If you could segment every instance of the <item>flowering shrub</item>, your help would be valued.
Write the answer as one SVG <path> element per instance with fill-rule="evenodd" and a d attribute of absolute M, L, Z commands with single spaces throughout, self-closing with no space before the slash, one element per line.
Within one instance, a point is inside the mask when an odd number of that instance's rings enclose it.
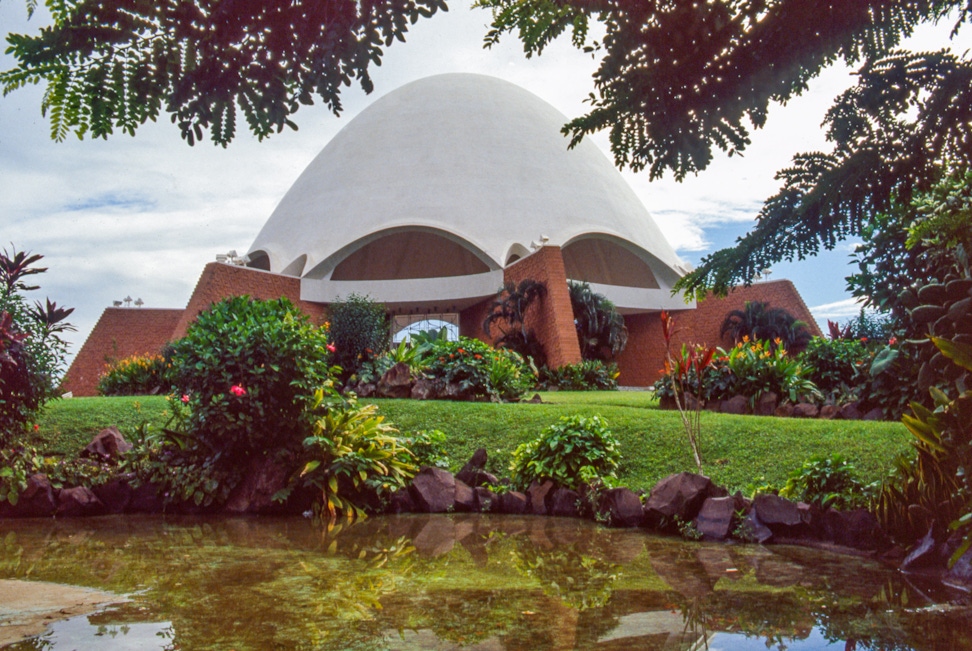
<path fill-rule="evenodd" d="M 859 397 L 864 385 L 870 380 L 870 368 L 873 356 L 862 339 L 827 339 L 815 336 L 799 356 L 800 361 L 806 366 L 810 378 L 823 394 L 837 398 L 846 397 Z"/>
<path fill-rule="evenodd" d="M 138 395 L 152 395 L 160 393 L 167 393 L 172 386 L 174 378 L 171 362 L 161 354 L 134 355 L 107 365 L 98 382 L 97 390 L 100 395 L 107 396 Z"/>
<path fill-rule="evenodd" d="M 555 369 L 543 368 L 540 372 L 540 380 L 544 386 L 560 390 L 569 391 L 615 390 L 618 388 L 617 380 L 619 373 L 616 363 L 606 363 L 600 360 L 585 360 L 575 364 L 565 364 Z"/>
<path fill-rule="evenodd" d="M 725 364 L 732 373 L 732 381 L 723 395 L 712 397 L 729 398 L 735 395 L 749 396 L 753 405 L 764 392 L 773 392 L 782 398 L 795 402 L 811 399 L 818 399 L 820 395 L 818 389 L 809 378 L 809 373 L 798 358 L 790 357 L 785 348 L 777 343 L 775 350 L 769 342 L 761 341 L 749 341 L 748 337 L 744 337 L 742 341 L 727 352 L 722 350 L 715 360 L 717 365 Z"/>
<path fill-rule="evenodd" d="M 586 417 L 576 415 L 568 417 L 563 417 L 556 423 L 550 426 L 537 438 L 515 448 L 510 466 L 512 485 L 525 490 L 532 482 L 551 479 L 561 486 L 574 489 L 597 478 L 613 478 L 620 461 L 619 443 L 599 416 Z"/>
<path fill-rule="evenodd" d="M 283 450 L 296 450 L 310 429 L 309 407 L 313 404 L 316 390 L 330 378 L 326 331 L 311 324 L 288 299 L 261 301 L 245 296 L 225 299 L 201 314 L 188 329 L 185 337 L 174 344 L 172 360 L 176 375 L 176 391 L 170 404 L 175 418 L 167 433 L 170 443 L 167 452 L 172 455 L 172 465 L 183 469 L 195 466 L 195 477 L 207 476 L 221 484 L 220 494 L 204 490 L 203 501 L 225 496 L 246 469 L 248 457 Z"/>
<path fill-rule="evenodd" d="M 537 384 L 536 371 L 520 354 L 508 349 L 494 349 L 482 341 L 461 336 L 458 341 L 435 341 L 428 355 L 429 363 L 424 370 L 425 375 L 433 379 L 439 379 L 449 385 L 457 386 L 460 399 L 487 399 L 495 401 L 516 401 Z"/>

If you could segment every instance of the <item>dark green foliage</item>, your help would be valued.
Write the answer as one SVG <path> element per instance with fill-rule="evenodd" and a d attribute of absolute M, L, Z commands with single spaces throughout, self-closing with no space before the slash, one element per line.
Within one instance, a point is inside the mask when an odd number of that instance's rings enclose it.
<path fill-rule="evenodd" d="M 46 268 L 36 266 L 43 256 L 13 249 L 9 253 L 5 248 L 0 254 L 0 448 L 20 438 L 43 404 L 59 396 L 58 387 L 65 360 L 67 345 L 60 336 L 63 331 L 75 329 L 64 320 L 73 312 L 73 308 L 63 308 L 48 300 L 30 305 L 22 293 L 40 288 L 35 285 L 28 285 L 24 278 L 45 272 Z"/>
<path fill-rule="evenodd" d="M 547 427 L 539 437 L 516 448 L 513 452 L 510 468 L 512 485 L 524 489 L 535 481 L 552 480 L 561 486 L 574 489 L 597 478 L 613 479 L 621 459 L 619 443 L 602 419 L 596 415 L 589 417 L 576 415 L 561 418 L 557 423 Z"/>
<path fill-rule="evenodd" d="M 403 445 L 414 455 L 414 464 L 419 467 L 426 466 L 433 466 L 448 469 L 449 465 L 448 454 L 445 448 L 447 437 L 443 431 L 438 429 L 423 429 L 405 433 L 400 436 Z"/>
<path fill-rule="evenodd" d="M 864 386 L 870 379 L 870 368 L 873 355 L 861 340 L 853 339 L 827 339 L 815 336 L 799 356 L 800 361 L 805 365 L 810 379 L 824 395 L 836 398 L 844 398 L 854 395 L 859 398 Z"/>
<path fill-rule="evenodd" d="M 317 389 L 329 380 L 327 338 L 324 329 L 313 326 L 287 298 L 263 302 L 245 296 L 229 298 L 214 304 L 189 327 L 185 337 L 174 344 L 173 363 L 177 371 L 177 391 L 172 403 L 177 423 L 168 433 L 173 466 L 189 473 L 204 484 L 208 479 L 220 483 L 220 494 L 224 497 L 239 479 L 250 457 L 298 449 L 309 428 L 308 411 Z M 208 504 L 215 496 L 211 489 L 200 499 Z"/>
<path fill-rule="evenodd" d="M 775 349 L 779 344 L 789 351 L 798 352 L 810 341 L 811 336 L 806 323 L 795 318 L 783 308 L 770 308 L 766 302 L 758 301 L 746 301 L 743 310 L 732 310 L 726 316 L 720 328 L 720 337 L 728 335 L 735 345 L 745 338 L 755 341 L 766 341 Z"/>
<path fill-rule="evenodd" d="M 588 283 L 568 282 L 574 320 L 583 360 L 599 360 L 606 361 L 620 354 L 627 344 L 628 332 L 622 315 L 618 313 L 613 303 L 604 296 L 593 291 Z"/>
<path fill-rule="evenodd" d="M 618 386 L 617 381 L 619 373 L 616 363 L 608 363 L 598 360 L 585 360 L 575 364 L 565 364 L 555 369 L 543 368 L 540 372 L 540 382 L 544 387 L 566 391 L 587 391 L 616 390 Z"/>
<path fill-rule="evenodd" d="M 253 134 L 261 138 L 295 125 L 290 119 L 300 106 L 314 104 L 315 96 L 337 115 L 343 110 L 339 91 L 356 80 L 366 93 L 373 88 L 368 66 L 380 64 L 384 49 L 396 40 L 404 40 L 409 24 L 447 8 L 443 0 L 422 0 L 354 2 L 232 3 L 209 0 L 186 2 L 102 2 L 94 0 L 70 0 L 48 4 L 54 23 L 36 35 L 8 34 L 9 51 L 18 66 L 0 75 L 4 94 L 27 84 L 47 83 L 42 110 L 50 116 L 52 138 L 62 141 L 70 131 L 104 138 L 116 129 L 131 134 L 148 120 L 156 121 L 164 110 L 189 145 L 202 140 L 205 130 L 213 142 L 224 146 L 236 136 L 238 111 Z"/>
<path fill-rule="evenodd" d="M 534 330 L 527 325 L 526 320 L 530 306 L 545 296 L 547 291 L 546 284 L 530 279 L 526 279 L 517 284 L 511 281 L 506 283 L 499 291 L 483 324 L 483 329 L 487 335 L 492 336 L 491 331 L 494 326 L 500 330 L 500 337 L 495 340 L 497 345 L 517 352 L 525 357 L 530 357 L 537 366 L 543 366 L 546 361 L 546 356 Z"/>
<path fill-rule="evenodd" d="M 458 342 L 439 340 L 433 343 L 428 355 L 428 365 L 423 368 L 423 374 L 427 377 L 455 387 L 454 399 L 462 400 L 488 400 L 500 402 L 516 401 L 536 385 L 536 370 L 517 352 L 507 349 L 495 349 L 476 339 L 461 337 Z"/>
<path fill-rule="evenodd" d="M 332 303 L 329 307 L 330 329 L 330 339 L 335 349 L 333 355 L 334 361 L 342 370 L 342 376 L 346 378 L 356 373 L 361 365 L 384 352 L 388 345 L 389 337 L 389 326 L 385 306 L 367 297 L 352 293 L 346 299 Z"/>
<path fill-rule="evenodd" d="M 825 457 L 815 456 L 802 464 L 800 468 L 794 471 L 779 494 L 792 500 L 804 502 L 826 508 L 845 509 L 866 506 L 870 497 L 868 489 L 857 479 L 855 466 L 840 454 L 836 453 Z"/>

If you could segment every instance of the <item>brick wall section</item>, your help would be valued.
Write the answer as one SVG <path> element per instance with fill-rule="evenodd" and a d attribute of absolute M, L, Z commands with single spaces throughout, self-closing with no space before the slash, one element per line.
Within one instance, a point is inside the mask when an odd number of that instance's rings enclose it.
<path fill-rule="evenodd" d="M 564 263 L 560 247 L 546 245 L 533 254 L 515 262 L 504 270 L 504 281 L 518 283 L 527 278 L 546 283 L 547 295 L 528 309 L 527 323 L 533 327 L 546 352 L 548 366 L 554 368 L 562 365 L 581 361 L 580 349 L 574 324 Z"/>
<path fill-rule="evenodd" d="M 725 297 L 719 298 L 710 295 L 698 304 L 695 310 L 675 311 L 671 313 L 676 322 L 676 345 L 680 346 L 682 342 L 728 347 L 733 342 L 719 337 L 719 331 L 727 313 L 733 310 L 742 310 L 747 301 L 764 301 L 772 308 L 783 308 L 796 318 L 805 322 L 812 335 L 822 336 L 822 332 L 792 282 L 788 280 L 775 280 L 738 288 Z M 629 333 L 629 340 L 626 348 L 617 360 L 620 372 L 619 383 L 626 386 L 650 386 L 660 375 L 665 353 L 658 312 L 625 316 L 625 320 Z"/>
<path fill-rule="evenodd" d="M 97 382 L 108 361 L 116 361 L 132 355 L 158 353 L 171 338 L 174 329 L 182 317 L 183 309 L 124 308 L 110 307 L 105 310 L 74 359 L 62 383 L 62 391 L 71 392 L 76 396 L 97 396 Z"/>
<path fill-rule="evenodd" d="M 228 297 L 246 295 L 263 300 L 268 300 L 286 297 L 301 309 L 316 325 L 323 322 L 326 311 L 323 305 L 300 300 L 300 279 L 250 268 L 215 262 L 207 263 L 203 271 L 182 317 L 173 332 L 174 340 L 184 336 L 188 325 L 202 312 L 208 309 L 213 303 Z"/>
<path fill-rule="evenodd" d="M 497 329 L 492 329 L 493 337 L 487 335 L 482 326 L 484 321 L 491 311 L 492 304 L 495 299 L 491 298 L 483 301 L 461 311 L 459 327 L 462 336 L 475 338 L 493 345 L 496 337 L 499 333 Z"/>

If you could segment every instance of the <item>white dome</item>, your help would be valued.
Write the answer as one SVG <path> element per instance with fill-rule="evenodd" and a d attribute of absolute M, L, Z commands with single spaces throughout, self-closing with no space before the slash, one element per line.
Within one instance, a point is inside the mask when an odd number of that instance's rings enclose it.
<path fill-rule="evenodd" d="M 569 277 L 607 287 L 668 290 L 680 275 L 678 258 L 631 188 L 598 148 L 586 139 L 571 151 L 560 130 L 567 118 L 540 98 L 510 82 L 475 74 L 444 74 L 409 83 L 378 100 L 347 124 L 308 166 L 279 204 L 248 251 L 252 266 L 303 278 L 302 297 L 322 301 L 354 291 L 371 294 L 380 300 L 419 301 L 492 295 L 502 280 L 502 267 L 531 252 L 531 244 L 546 236 L 546 244 L 562 247 Z"/>

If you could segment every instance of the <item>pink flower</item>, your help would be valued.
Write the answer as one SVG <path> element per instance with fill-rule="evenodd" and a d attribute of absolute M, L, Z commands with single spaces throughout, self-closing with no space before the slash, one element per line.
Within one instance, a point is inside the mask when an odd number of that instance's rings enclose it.
<path fill-rule="evenodd" d="M 336 346 L 332 343 L 330 343 L 326 345 L 326 349 L 330 352 L 332 353 L 336 352 Z"/>
<path fill-rule="evenodd" d="M 246 395 L 246 389 L 240 385 L 233 385 L 230 390 L 231 393 L 236 396 L 239 397 Z"/>
<path fill-rule="evenodd" d="M 181 402 L 185 404 L 187 404 L 190 400 L 190 398 L 188 394 L 183 394 L 181 397 Z"/>
<path fill-rule="evenodd" d="M 889 339 L 888 344 L 892 346 L 893 346 L 897 344 L 897 338 L 894 336 L 893 336 Z"/>

